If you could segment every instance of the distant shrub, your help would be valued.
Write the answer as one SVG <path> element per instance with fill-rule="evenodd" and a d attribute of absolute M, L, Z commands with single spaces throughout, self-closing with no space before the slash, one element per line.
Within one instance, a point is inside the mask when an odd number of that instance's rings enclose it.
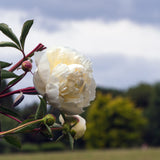
<path fill-rule="evenodd" d="M 87 130 L 84 138 L 85 138 L 87 145 L 87 147 L 94 148 L 118 147 L 123 147 L 136 146 L 140 144 L 141 143 L 142 135 L 142 131 L 147 122 L 145 118 L 144 118 L 142 114 L 142 110 L 138 108 L 135 108 L 134 104 L 127 98 L 120 97 L 112 98 L 112 96 L 108 94 L 109 95 L 103 95 L 99 92 L 96 99 L 89 108 L 87 116 Z"/>

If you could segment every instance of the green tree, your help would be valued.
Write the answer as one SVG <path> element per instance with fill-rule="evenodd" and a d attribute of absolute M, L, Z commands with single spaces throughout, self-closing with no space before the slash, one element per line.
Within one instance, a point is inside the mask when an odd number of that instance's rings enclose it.
<path fill-rule="evenodd" d="M 144 113 L 148 120 L 149 124 L 148 123 L 147 128 L 145 132 L 145 138 L 144 136 L 146 143 L 150 144 L 148 145 L 156 146 L 160 146 L 160 83 L 156 83 L 153 87 L 153 93 L 151 97 L 151 102 L 150 106 L 146 109 Z"/>
<path fill-rule="evenodd" d="M 131 99 L 135 104 L 137 107 L 146 108 L 150 105 L 151 101 L 152 93 L 153 95 L 153 87 L 151 85 L 143 83 L 144 84 L 141 84 L 135 87 L 130 88 L 127 92 L 126 95 L 131 98 Z"/>
<path fill-rule="evenodd" d="M 135 108 L 134 104 L 129 100 L 130 99 L 120 97 L 112 98 L 112 96 L 108 94 L 109 95 L 103 95 L 99 93 L 98 92 L 96 100 L 93 102 L 88 111 L 87 118 L 87 130 L 85 135 L 85 139 L 87 144 L 87 147 L 96 148 L 117 147 L 124 147 L 133 146 L 137 145 L 141 143 L 142 131 L 147 121 L 146 120 L 142 115 L 142 110 L 138 109 L 140 108 Z"/>

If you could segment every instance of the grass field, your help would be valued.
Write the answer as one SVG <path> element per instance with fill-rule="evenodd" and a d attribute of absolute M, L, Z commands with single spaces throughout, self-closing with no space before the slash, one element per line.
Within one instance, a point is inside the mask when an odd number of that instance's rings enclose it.
<path fill-rule="evenodd" d="M 40 153 L 30 154 L 12 154 L 6 155 L 8 154 L 2 155 L 0 155 L 0 160 L 57 160 L 55 159 L 60 160 L 160 160 L 160 148 L 156 149 L 149 149 L 145 150 L 141 149 L 121 150 L 96 150 L 82 151 L 64 152 Z"/>

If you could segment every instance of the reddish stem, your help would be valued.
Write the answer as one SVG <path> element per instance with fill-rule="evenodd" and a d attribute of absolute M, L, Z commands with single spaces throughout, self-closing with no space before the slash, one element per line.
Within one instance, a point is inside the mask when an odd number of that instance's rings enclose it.
<path fill-rule="evenodd" d="M 51 128 L 51 130 L 62 130 L 64 128 L 62 127 L 58 127 L 54 128 Z"/>
<path fill-rule="evenodd" d="M 25 88 L 13 91 L 0 95 L 0 98 L 2 98 L 15 94 L 23 92 L 21 93 L 25 94 L 33 94 L 37 93 L 36 89 L 33 87 L 29 87 Z"/>
<path fill-rule="evenodd" d="M 0 111 L 0 113 L 16 121 L 19 123 L 21 123 L 23 122 L 18 119 L 8 114 L 4 113 Z"/>
<path fill-rule="evenodd" d="M 26 71 L 21 78 L 17 81 L 3 90 L 4 91 L 0 92 L 0 96 L 2 94 L 9 89 L 19 82 L 21 80 L 22 80 L 27 73 Z"/>
<path fill-rule="evenodd" d="M 12 67 L 8 70 L 11 72 L 12 72 L 22 64 L 24 60 L 25 60 L 29 57 L 33 56 L 34 52 L 39 51 L 41 51 L 47 48 L 45 47 L 44 46 L 44 45 L 40 43 L 40 45 L 39 43 L 35 49 L 34 49 L 28 54 L 24 57 Z"/>
<path fill-rule="evenodd" d="M 54 130 L 62 130 L 64 128 L 62 127 L 54 127 L 56 128 L 51 128 L 52 132 Z M 38 132 L 42 129 L 40 128 L 36 128 L 31 131 L 33 131 Z"/>

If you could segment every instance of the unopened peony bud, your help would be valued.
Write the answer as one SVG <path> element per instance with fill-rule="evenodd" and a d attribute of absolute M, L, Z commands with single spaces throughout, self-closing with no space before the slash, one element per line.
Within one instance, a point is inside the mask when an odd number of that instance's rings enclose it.
<path fill-rule="evenodd" d="M 44 119 L 45 123 L 49 126 L 52 126 L 54 123 L 56 119 L 54 116 L 55 115 L 49 114 L 45 116 Z"/>
<path fill-rule="evenodd" d="M 79 120 L 77 124 L 73 127 L 72 127 L 71 131 L 73 132 L 74 130 L 75 134 L 74 138 L 77 139 L 81 138 L 84 134 L 86 130 L 86 123 L 85 119 L 78 115 L 75 115 L 75 117 Z"/>
<path fill-rule="evenodd" d="M 23 62 L 22 65 L 22 69 L 26 72 L 27 72 L 31 71 L 32 67 L 32 63 L 28 60 L 27 60 Z"/>
<path fill-rule="evenodd" d="M 71 125 L 74 125 L 72 128 L 71 129 L 71 133 L 75 134 L 74 135 L 74 139 L 78 139 L 82 137 L 84 134 L 86 130 L 86 123 L 85 119 L 78 115 L 74 115 L 70 116 L 66 116 L 66 118 L 70 118 L 68 117 L 73 118 L 75 118 L 77 120 L 77 124 L 76 122 L 75 126 L 74 123 L 69 124 Z M 65 122 L 62 116 L 60 114 L 59 119 L 59 120 L 63 126 L 65 123 Z"/>

